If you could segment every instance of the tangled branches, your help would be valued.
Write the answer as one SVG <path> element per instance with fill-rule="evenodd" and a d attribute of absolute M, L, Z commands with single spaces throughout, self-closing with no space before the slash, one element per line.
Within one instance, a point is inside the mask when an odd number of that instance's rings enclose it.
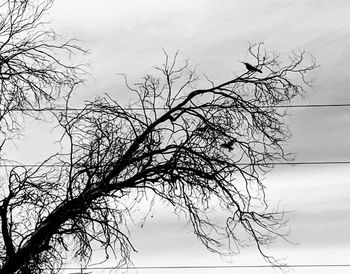
<path fill-rule="evenodd" d="M 287 104 L 296 96 L 303 94 L 305 85 L 310 85 L 304 75 L 315 68 L 315 63 L 305 64 L 304 52 L 293 53 L 285 66 L 278 55 L 264 52 L 261 44 L 249 46 L 249 52 L 261 74 L 256 75 L 254 71 L 248 71 L 223 83 L 216 84 L 208 79 L 209 88 L 195 88 L 199 78 L 186 62 L 181 66 L 177 65 L 176 56 L 172 59 L 167 55 L 163 66 L 156 69 L 162 73 L 160 77 L 148 75 L 138 84 L 131 86 L 126 82 L 127 87 L 139 98 L 130 106 L 124 107 L 111 97 L 97 98 L 79 112 L 66 111 L 57 116 L 60 125 L 64 132 L 61 141 L 69 150 L 50 159 L 61 167 L 45 172 L 44 167 L 13 177 L 21 181 L 15 191 L 10 189 L 2 203 L 1 210 L 9 222 L 7 240 L 3 244 L 6 248 L 4 269 L 13 271 L 30 264 L 35 258 L 39 259 L 30 265 L 42 265 L 60 261 L 59 250 L 68 249 L 68 240 L 76 242 L 76 253 L 88 261 L 92 255 L 91 243 L 98 242 L 105 250 L 107 259 L 111 252 L 115 254 L 119 251 L 121 262 L 128 262 L 133 246 L 122 229 L 127 214 L 147 195 L 151 193 L 173 206 L 176 213 L 184 212 L 192 223 L 193 231 L 206 247 L 213 252 L 235 254 L 246 242 L 253 242 L 264 257 L 273 263 L 273 259 L 262 248 L 280 234 L 279 228 L 284 225 L 283 212 L 270 211 L 267 206 L 262 176 L 279 161 L 287 161 L 291 158 L 284 152 L 283 144 L 291 134 L 283 120 L 284 114 L 282 106 Z M 14 209 L 25 213 L 30 217 L 25 228 L 19 226 L 20 218 L 13 216 Z M 210 210 L 214 207 L 225 215 L 225 219 L 221 224 L 214 220 Z M 21 202 L 25 194 L 37 198 L 27 203 Z"/>

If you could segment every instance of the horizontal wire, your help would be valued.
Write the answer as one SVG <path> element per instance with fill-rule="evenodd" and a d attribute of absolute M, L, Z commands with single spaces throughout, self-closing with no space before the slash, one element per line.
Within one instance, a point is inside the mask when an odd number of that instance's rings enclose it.
<path fill-rule="evenodd" d="M 257 166 L 278 165 L 327 165 L 346 164 L 350 164 L 350 161 L 311 161 L 307 162 L 297 162 L 287 163 L 279 162 L 266 164 L 258 163 L 253 164 L 249 163 L 238 163 L 237 166 L 248 166 L 253 165 Z M 346 103 L 344 104 L 318 104 L 296 105 L 289 105 L 283 106 L 277 105 L 273 107 L 299 108 L 312 108 L 335 107 L 350 107 L 350 103 Z M 51 111 L 81 111 L 85 109 L 81 108 L 67 108 L 69 109 L 61 108 L 45 108 L 41 109 L 15 109 L 11 111 L 34 111 L 38 112 Z M 57 164 L 48 164 L 44 165 L 36 164 L 24 164 L 20 165 L 12 164 L 0 164 L 0 167 L 16 167 L 20 166 L 27 167 L 40 167 L 38 166 L 47 167 L 58 167 L 63 165 Z M 123 110 L 139 110 L 148 109 L 153 110 L 151 109 L 165 110 L 169 108 L 160 108 L 162 107 L 156 108 L 127 107 Z M 91 110 L 93 111 L 98 109 L 89 108 L 85 110 Z M 260 106 L 263 107 L 270 107 L 268 106 Z"/>
<path fill-rule="evenodd" d="M 223 266 L 216 265 L 206 266 L 196 265 L 198 266 L 143 266 L 121 267 L 117 268 L 113 267 L 93 267 L 83 268 L 83 270 L 94 270 L 133 269 L 204 269 L 247 268 L 272 268 L 277 267 L 272 265 L 245 265 Z M 253 164 L 249 163 L 238 163 L 239 166 L 250 166 L 285 165 L 333 165 L 350 164 L 350 161 L 304 161 L 306 162 L 278 163 L 273 163 L 265 164 L 257 163 Z M 344 104 L 319 104 L 291 105 L 259 106 L 262 108 L 272 107 L 281 108 L 323 108 L 327 107 L 331 108 L 342 107 L 350 107 L 350 103 Z M 278 266 L 284 268 L 321 268 L 344 267 L 350 267 L 350 264 L 289 264 L 291 265 Z M 15 109 L 11 111 L 31 111 L 35 112 L 56 111 L 81 111 L 85 109 L 81 108 L 44 108 L 42 109 Z M 0 164 L 0 167 L 16 167 L 20 166 L 27 167 L 60 167 L 60 164 L 26 164 L 22 165 L 8 164 Z M 159 107 L 155 108 L 129 107 L 125 107 L 124 110 L 166 110 L 169 108 L 163 108 Z M 59 269 L 63 270 L 81 270 L 81 268 L 75 267 L 67 267 Z M 97 109 L 87 108 L 86 110 L 99 110 Z"/>
<path fill-rule="evenodd" d="M 312 104 L 290 105 L 275 105 L 273 106 L 269 105 L 263 106 L 259 106 L 257 107 L 264 108 L 268 108 L 272 107 L 279 108 L 330 108 L 335 107 L 333 108 L 342 107 L 350 107 L 350 103 L 345 103 L 343 104 Z M 78 111 L 87 110 L 94 111 L 98 111 L 101 109 L 93 108 L 40 108 L 36 109 L 34 108 L 20 108 L 16 109 L 13 109 L 9 111 L 20 112 L 24 111 L 29 112 L 38 112 L 59 111 Z M 167 110 L 170 108 L 160 107 L 156 107 L 152 108 L 152 107 L 125 107 L 122 109 L 127 110 Z"/>
<path fill-rule="evenodd" d="M 119 269 L 127 270 L 127 269 L 131 270 L 136 269 L 134 270 L 140 269 L 138 270 L 147 269 L 215 269 L 246 268 L 320 268 L 343 267 L 350 267 L 350 264 L 289 264 L 287 265 L 276 266 L 274 265 L 225 265 L 227 266 L 219 265 L 193 265 L 171 266 L 146 266 L 112 267 L 88 267 L 84 268 L 76 267 L 64 267 L 59 270 L 83 270 L 81 271 L 90 270 L 121 270 Z M 49 270 L 45 268 L 44 270 Z"/>
<path fill-rule="evenodd" d="M 265 163 L 238 163 L 235 165 L 240 166 L 263 166 L 282 165 L 280 166 L 287 165 L 291 166 L 298 165 L 337 165 L 350 164 L 350 161 L 306 161 L 302 162 L 274 162 L 263 164 Z M 64 165 L 70 165 L 67 163 L 63 163 L 61 164 L 0 164 L 0 167 L 61 167 Z M 103 165 L 99 166 L 96 167 L 102 167 L 103 167 Z M 79 167 L 83 167 L 85 166 L 81 166 Z M 95 168 L 95 167 L 91 167 L 91 168 Z"/>

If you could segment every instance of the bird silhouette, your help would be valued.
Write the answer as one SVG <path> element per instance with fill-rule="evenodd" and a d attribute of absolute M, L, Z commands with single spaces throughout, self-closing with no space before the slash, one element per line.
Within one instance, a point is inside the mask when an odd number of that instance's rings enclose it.
<path fill-rule="evenodd" d="M 177 120 L 171 115 L 169 115 L 169 118 L 171 122 L 175 122 Z"/>
<path fill-rule="evenodd" d="M 223 148 L 228 149 L 230 151 L 234 150 L 233 149 L 233 146 L 236 140 L 230 140 L 229 142 L 221 144 L 220 146 Z"/>
<path fill-rule="evenodd" d="M 246 67 L 248 71 L 254 72 L 258 72 L 261 73 L 263 72 L 259 69 L 255 67 L 248 63 L 244 62 L 241 63 L 245 64 Z"/>

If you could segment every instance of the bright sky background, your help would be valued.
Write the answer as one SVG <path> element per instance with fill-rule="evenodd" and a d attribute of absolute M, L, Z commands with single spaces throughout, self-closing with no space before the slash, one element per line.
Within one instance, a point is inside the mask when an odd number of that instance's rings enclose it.
<path fill-rule="evenodd" d="M 93 78 L 88 79 L 85 86 L 77 90 L 74 99 L 77 104 L 106 92 L 123 102 L 127 103 L 130 97 L 117 73 L 124 72 L 131 82 L 136 82 L 154 66 L 163 63 L 162 47 L 171 52 L 180 51 L 181 58 L 188 58 L 198 67 L 198 71 L 204 72 L 217 82 L 229 79 L 235 73 L 241 73 L 245 69 L 237 60 L 245 60 L 248 41 L 256 42 L 263 41 L 267 49 L 285 54 L 294 49 L 305 49 L 314 55 L 320 67 L 315 74 L 314 90 L 309 90 L 305 98 L 294 102 L 306 104 L 313 103 L 325 104 L 350 103 L 350 77 L 349 73 L 350 55 L 350 0 L 325 1 L 321 0 L 253 0 L 247 1 L 225 0 L 179 0 L 175 1 L 153 0 L 148 1 L 138 0 L 57 0 L 50 15 L 54 30 L 65 38 L 75 38 L 81 40 L 81 45 L 92 52 L 87 58 Z M 350 264 L 350 165 L 334 165 L 330 166 L 310 166 L 276 167 L 272 173 L 266 176 L 267 193 L 272 205 L 280 204 L 289 214 L 290 239 L 295 245 L 280 241 L 271 246 L 271 254 L 289 264 Z M 178 220 L 169 210 L 156 207 L 153 218 L 141 229 L 139 225 L 131 225 L 132 241 L 139 253 L 133 255 L 134 266 L 221 265 L 250 265 L 265 264 L 253 248 L 242 249 L 241 255 L 234 257 L 232 263 L 223 262 L 219 256 L 206 251 L 191 233 L 191 228 L 184 219 Z M 350 107 L 338 108 L 306 109 L 291 109 L 287 120 L 293 133 L 288 150 L 297 154 L 297 161 L 332 161 L 350 160 Z M 18 144 L 17 155 L 31 162 L 39 161 L 43 153 L 52 147 L 49 127 L 33 123 L 27 123 L 26 141 Z M 138 270 L 139 274 L 162 273 L 241 273 L 245 274 L 262 273 L 281 273 L 275 269 L 235 269 L 181 270 Z M 290 273 L 349 273 L 350 268 L 292 269 Z M 39 153 L 32 151 L 39 143 L 42 149 Z"/>

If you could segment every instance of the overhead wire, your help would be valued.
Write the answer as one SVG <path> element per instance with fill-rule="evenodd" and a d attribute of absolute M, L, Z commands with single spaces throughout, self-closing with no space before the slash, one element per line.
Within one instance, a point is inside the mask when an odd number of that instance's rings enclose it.
<path fill-rule="evenodd" d="M 133 269 L 137 270 L 154 269 L 221 269 L 244 268 L 274 268 L 274 265 L 231 265 L 227 266 L 217 265 L 184 265 L 182 266 L 141 266 L 119 267 L 118 268 L 112 267 L 91 267 L 83 268 L 83 270 L 116 270 L 120 269 L 124 270 Z M 265 164 L 266 163 L 237 163 L 238 166 L 247 166 L 252 165 L 257 166 L 280 165 L 287 165 L 291 166 L 298 165 L 339 165 L 350 164 L 350 161 L 301 161 L 297 162 L 277 162 Z M 290 105 L 258 106 L 262 108 L 272 107 L 281 108 L 333 108 L 350 107 L 350 103 L 345 103 L 341 104 L 310 104 Z M 278 268 L 319 268 L 350 267 L 350 264 L 291 264 L 287 265 L 278 266 Z M 27 109 L 23 108 L 21 109 L 14 109 L 10 111 L 30 111 L 35 112 L 58 111 L 78 111 L 89 110 L 94 111 L 99 109 L 89 108 L 55 108 Z M 62 167 L 62 164 L 0 164 L 0 167 Z M 168 110 L 168 108 L 159 107 L 155 108 L 129 107 L 124 107 L 123 110 Z M 81 268 L 75 267 L 64 267 L 60 270 L 81 270 Z"/>
<path fill-rule="evenodd" d="M 337 104 L 308 104 L 274 105 L 270 105 L 258 106 L 256 107 L 264 108 L 268 108 L 272 107 L 279 108 L 331 108 L 350 107 L 350 103 L 339 103 Z M 9 110 L 12 112 L 39 112 L 62 111 L 80 111 L 87 110 L 94 111 L 94 110 L 98 111 L 100 109 L 94 108 L 76 108 L 72 107 L 72 108 L 50 107 L 46 107 L 48 108 L 20 108 Z M 163 107 L 157 107 L 151 108 L 153 107 L 123 107 L 124 110 L 169 110 L 169 108 Z"/>
<path fill-rule="evenodd" d="M 333 165 L 350 164 L 350 160 L 348 161 L 310 161 L 288 162 L 279 162 L 264 164 L 266 163 L 237 163 L 238 166 L 247 166 L 252 165 L 256 166 L 279 165 L 291 165 L 289 166 L 298 165 Z M 289 105 L 276 105 L 273 107 L 294 108 L 327 108 L 325 107 L 333 108 L 346 107 L 350 107 L 350 103 L 345 103 L 341 104 L 311 104 Z M 67 108 L 69 109 L 61 108 L 44 108 L 40 109 L 15 109 L 11 111 L 33 111 L 37 112 L 52 111 L 81 111 L 85 109 L 81 108 Z M 59 164 L 42 164 L 44 165 L 38 164 L 0 164 L 0 167 L 15 167 L 19 166 L 28 167 L 40 167 L 38 166 L 47 167 L 59 167 L 63 165 Z M 161 110 L 165 110 L 168 108 L 157 107 L 159 108 L 152 108 L 130 107 L 125 107 L 124 110 L 139 110 L 148 109 Z M 88 108 L 86 110 L 96 110 L 98 109 Z M 260 106 L 263 107 L 270 107 L 268 106 Z"/>
<path fill-rule="evenodd" d="M 278 166 L 284 166 L 305 165 L 343 165 L 350 164 L 350 161 L 300 161 L 298 162 L 282 162 L 260 163 L 238 163 L 235 165 L 240 166 L 266 166 L 266 167 L 275 165 Z M 0 167 L 61 167 L 67 164 L 69 167 L 69 163 L 65 163 L 59 164 L 19 164 L 21 163 L 16 164 L 12 164 L 8 163 L 10 164 L 0 164 Z M 83 166 L 76 166 L 79 167 L 85 167 Z M 103 168 L 103 165 L 99 166 Z M 92 167 L 90 168 L 94 168 L 96 167 Z"/>
<path fill-rule="evenodd" d="M 278 266 L 274 265 L 194 265 L 164 266 L 133 266 L 111 267 L 87 267 L 83 268 L 79 267 L 63 267 L 59 270 L 83 270 L 81 271 L 90 270 L 136 270 L 159 269 L 221 269 L 244 268 L 317 268 L 350 267 L 350 264 L 346 263 L 347 264 L 291 264 Z M 42 269 L 45 270 L 50 270 L 48 269 Z"/>

